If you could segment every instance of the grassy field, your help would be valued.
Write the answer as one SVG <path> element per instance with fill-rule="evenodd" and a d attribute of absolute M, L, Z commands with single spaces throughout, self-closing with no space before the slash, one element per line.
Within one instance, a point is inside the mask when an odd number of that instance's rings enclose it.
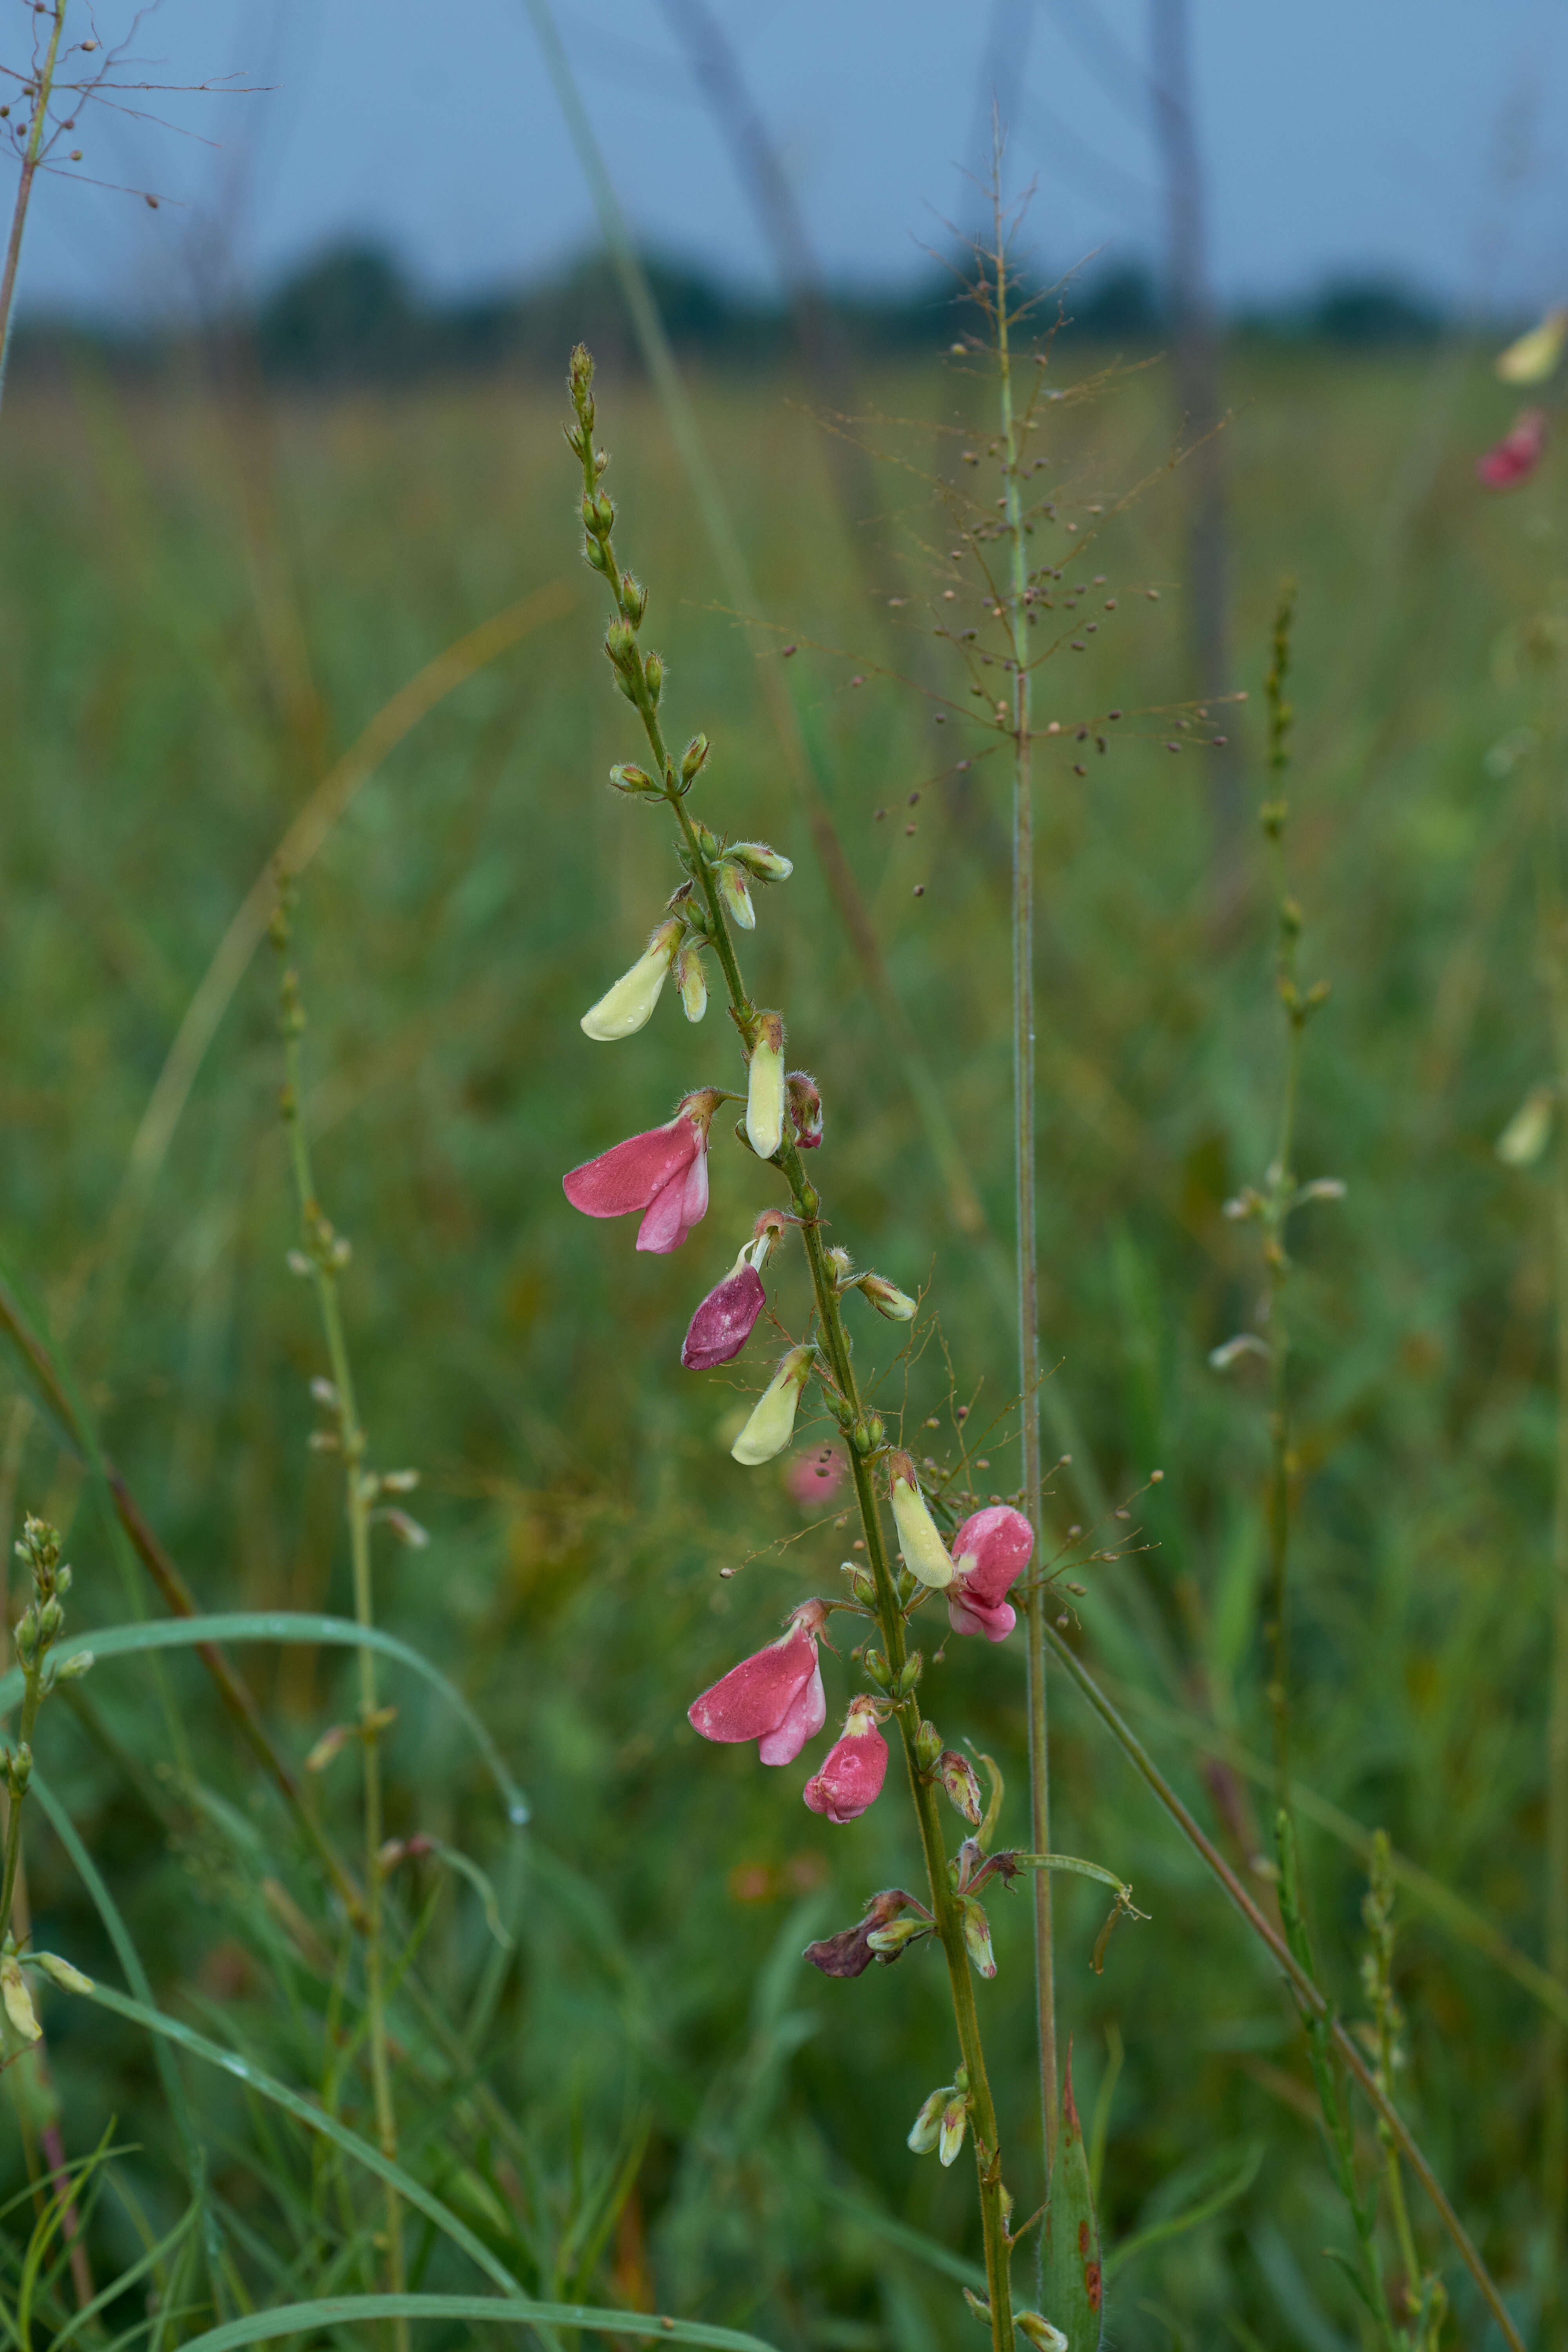
<path fill-rule="evenodd" d="M 364 781 L 306 875 L 294 918 L 322 1199 L 355 1251 L 342 1293 L 374 1458 L 419 1466 L 430 1545 L 381 1555 L 379 1613 L 460 1685 L 533 1807 L 510 1834 L 492 1786 L 441 1697 L 395 1666 L 388 1831 L 460 1845 L 491 1876 L 518 1951 L 490 1937 L 476 1887 L 432 1858 L 394 1880 L 400 1918 L 424 1938 L 394 2012 L 405 2158 L 531 2287 L 755 2330 L 776 2345 L 920 2352 L 981 2340 L 952 2273 L 977 2258 L 972 2187 L 905 2151 L 951 2038 L 938 1971 L 920 1960 L 826 1982 L 799 1963 L 910 1866 L 892 1804 L 830 1828 L 799 1804 L 797 1775 L 700 1743 L 689 1698 L 837 1570 L 838 1531 L 769 1469 L 742 1480 L 726 1456 L 762 1346 L 718 1375 L 685 1374 L 678 1346 L 767 1195 L 721 1141 L 710 1220 L 668 1259 L 566 1207 L 560 1175 L 723 1070 L 724 1024 L 690 1033 L 668 1005 L 635 1048 L 605 1055 L 576 1017 L 626 961 L 678 875 L 656 820 L 604 787 L 633 734 L 610 688 L 550 387 L 458 386 L 271 405 L 195 371 L 152 394 L 87 372 L 16 387 L 0 433 L 0 646 L 8 808 L 0 1241 L 93 1420 L 203 1604 L 212 1609 L 350 1609 L 338 1470 L 310 1449 L 310 1380 L 326 1368 L 296 1240 L 279 1094 L 277 975 L 264 944 L 235 985 L 180 1118 L 134 1147 L 167 1053 L 227 924 L 312 793 L 378 712 L 426 664 L 495 614 L 537 595 L 534 622 L 433 709 Z M 1307 1213 L 1292 1291 L 1297 1763 L 1314 1928 L 1328 1981 L 1362 2015 L 1361 1831 L 1463 1899 L 1402 1892 L 1400 2096 L 1452 2197 L 1532 2332 L 1546 2240 L 1540 2193 L 1545 2010 L 1485 1939 L 1541 1961 L 1553 1463 L 1552 1154 L 1521 1169 L 1493 1147 L 1552 1055 L 1540 947 L 1568 615 L 1557 470 L 1490 500 L 1472 479 L 1510 413 L 1482 358 L 1243 352 L 1231 364 L 1235 642 L 1249 800 L 1262 792 L 1260 688 L 1281 576 L 1299 582 L 1289 784 L 1306 971 L 1334 993 L 1306 1040 L 1298 1167 L 1346 1199 Z M 1217 915 L 1205 753 L 1164 749 L 1182 689 L 1181 478 L 1169 470 L 1168 383 L 1152 369 L 1062 412 L 1052 463 L 1103 520 L 1092 563 L 1118 611 L 1044 675 L 1041 709 L 1066 720 L 1124 710 L 1087 775 L 1071 732 L 1042 755 L 1039 791 L 1042 1258 L 1053 1429 L 1077 1424 L 1052 1515 L 1083 1528 L 1084 1653 L 1234 1860 L 1258 1853 L 1268 1809 L 1261 1640 L 1267 1399 L 1244 1360 L 1227 1375 L 1207 1353 L 1249 1321 L 1262 1280 L 1257 1234 L 1222 1206 L 1273 1150 L 1283 1051 L 1259 840 Z M 965 688 L 930 631 L 929 583 L 947 558 L 931 475 L 949 474 L 983 386 L 936 363 L 866 387 L 885 525 L 853 551 L 837 520 L 819 434 L 788 383 L 696 386 L 711 460 L 731 500 L 826 801 L 994 1234 L 1011 1245 L 1005 776 L 936 696 Z M 1101 2162 L 1108 2248 L 1229 2187 L 1209 2219 L 1115 2267 L 1110 2339 L 1126 2348 L 1362 2342 L 1296 2016 L 1274 1972 L 1065 1684 L 1055 1694 L 1058 1843 L 1131 1879 L 1150 1920 L 1089 1961 L 1103 1913 L 1073 1885 L 1059 1900 L 1063 2026 Z M 759 919 L 758 982 L 816 1072 L 840 1236 L 907 1286 L 929 1284 L 942 1343 L 865 1341 L 911 1424 L 970 1398 L 983 1420 L 1012 1398 L 1013 1346 L 984 1238 L 956 1226 L 905 1072 L 837 921 L 710 551 L 657 408 L 639 385 L 602 387 L 624 544 L 651 587 L 677 737 L 706 727 L 715 745 L 709 804 L 732 834 L 763 835 L 797 859 Z M 368 2127 L 342 1938 L 309 1853 L 181 1652 L 105 1660 L 49 1715 L 37 1762 L 121 1906 L 160 2005 Z M 375 2214 L 307 2134 L 195 2061 L 176 2062 L 207 2149 L 214 2230 L 259 2300 L 367 2282 Z M 61 2126 L 73 2158 L 113 2135 L 89 2236 L 100 2281 L 189 2209 L 189 2156 L 147 2042 L 132 2024 L 51 1995 L 44 2014 Z M 74 1626 L 158 1611 L 82 1467 L 17 1371 L 0 1407 L 0 1468 L 12 1519 L 35 1509 L 68 1529 Z M 353 1707 L 346 1653 L 259 1646 L 235 1654 L 296 1763 Z M 999 1975 L 982 1991 L 1005 2129 L 1030 2144 L 1026 1902 L 998 1907 Z M 123 1981 L 99 1910 L 36 1808 L 26 1857 L 37 1940 Z M 949 1656 L 959 1715 L 1012 1778 L 1022 1823 L 1022 1657 Z M 30 2059 L 7 2073 L 0 2193 L 25 2192 L 50 2095 Z M 347 1837 L 357 1775 L 348 1756 L 310 1781 Z M 73 2340 L 108 2344 L 136 2323 L 146 2282 Z M 1489 2339 L 1462 2273 L 1447 2342 Z M 476 2275 L 435 2242 L 426 2284 Z"/>

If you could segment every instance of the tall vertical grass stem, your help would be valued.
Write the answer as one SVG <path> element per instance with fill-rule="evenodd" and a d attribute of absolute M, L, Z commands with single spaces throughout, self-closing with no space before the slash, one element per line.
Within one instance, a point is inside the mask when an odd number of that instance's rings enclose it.
<path fill-rule="evenodd" d="M 304 1024 L 295 971 L 284 969 L 281 1012 L 287 1068 L 281 1107 L 289 1137 L 302 1234 L 320 1308 L 329 1360 L 344 1485 L 355 1620 L 367 1629 L 374 1622 L 371 1552 L 370 1503 L 374 1486 L 365 1468 L 366 1439 L 358 1411 L 339 1291 L 339 1270 L 348 1253 L 318 1202 L 302 1106 L 300 1036 Z M 386 2021 L 383 1790 L 379 1743 L 382 1727 L 374 1651 L 367 1644 L 357 1650 L 364 1839 L 365 1931 L 364 1938 L 365 1997 L 377 2144 L 389 2162 L 397 2158 L 398 2136 Z M 405 2284 L 401 2200 L 390 2181 L 384 2185 L 387 2291 L 401 2294 Z M 280 955 L 289 946 L 288 913 L 281 898 L 272 934 Z M 394 2341 L 405 2352 L 409 2342 L 406 2319 L 394 2321 Z"/>
<path fill-rule="evenodd" d="M 1020 453 L 1009 339 L 1007 260 L 998 180 L 995 200 L 995 331 L 1010 576 L 1009 623 L 1012 646 L 1013 830 L 1013 1033 L 1017 1323 L 1024 1510 L 1035 1533 L 1037 1559 L 1046 1549 L 1042 1525 L 1036 1176 L 1033 792 L 1027 557 L 1019 474 Z M 1048 1726 L 1044 1628 L 1049 1595 L 1037 1582 L 1026 1602 L 1027 1721 L 1032 1848 L 1037 1853 L 1050 1851 Z M 1035 1973 L 1042 2137 L 1047 2178 L 1057 2151 L 1058 2098 L 1051 1874 L 1034 1874 Z"/>
<path fill-rule="evenodd" d="M 1552 1021 L 1557 1099 L 1552 1202 L 1556 1332 L 1555 1478 L 1550 1596 L 1551 1654 L 1546 1751 L 1545 1945 L 1548 1971 L 1568 1986 L 1568 929 L 1562 887 L 1560 835 L 1549 811 L 1551 835 L 1542 864 L 1542 924 Z M 1548 2266 L 1546 2306 L 1561 2325 L 1564 2298 L 1564 2237 L 1568 2231 L 1568 2035 L 1560 2021 L 1552 2020 L 1544 2032 L 1542 2189 Z"/>
<path fill-rule="evenodd" d="M 3 401 L 13 330 L 16 282 L 28 205 L 39 164 L 66 14 L 67 0 L 53 0 L 46 56 L 34 87 L 32 117 L 24 150 L 0 281 L 0 401 Z"/>

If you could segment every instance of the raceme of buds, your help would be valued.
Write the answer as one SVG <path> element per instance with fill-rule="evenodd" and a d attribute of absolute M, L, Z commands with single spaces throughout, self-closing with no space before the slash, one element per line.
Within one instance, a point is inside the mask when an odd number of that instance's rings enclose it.
<path fill-rule="evenodd" d="M 781 1360 L 774 1375 L 731 1447 L 731 1458 L 747 1466 L 756 1466 L 773 1458 L 786 1447 L 792 1436 L 800 1395 L 816 1358 L 816 1349 L 808 1345 L 791 1348 Z"/>
<path fill-rule="evenodd" d="M 1033 1547 L 1033 1531 L 1025 1515 L 1009 1506 L 993 1505 L 973 1515 L 958 1529 L 952 1540 L 953 1579 L 948 1592 L 949 1615 L 953 1630 L 960 1634 L 984 1634 L 994 1643 L 1003 1641 L 1016 1626 L 1016 1613 L 1005 1594 L 1027 1564 Z"/>
<path fill-rule="evenodd" d="M 681 1349 L 681 1364 L 689 1370 L 706 1370 L 731 1360 L 743 1348 L 765 1304 L 764 1289 L 754 1261 L 755 1243 L 748 1243 L 741 1251 L 730 1274 L 707 1295 L 694 1313 Z"/>
<path fill-rule="evenodd" d="M 823 1117 L 820 1093 L 811 1076 L 803 1070 L 788 1073 L 785 1083 L 788 1105 L 797 1143 L 803 1149 L 814 1149 L 821 1145 L 823 1130 Z"/>
<path fill-rule="evenodd" d="M 767 1648 L 745 1659 L 692 1703 L 688 1718 L 701 1737 L 716 1742 L 732 1744 L 757 1739 L 761 1762 L 777 1767 L 790 1763 L 826 1723 L 826 1704 L 817 1654 L 817 1634 L 828 1613 L 821 1601 L 811 1601 L 794 1612 L 786 1634 Z"/>
<path fill-rule="evenodd" d="M 967 1760 L 953 1750 L 944 1750 L 940 1757 L 936 1769 L 945 1792 L 960 1815 L 973 1827 L 980 1827 L 983 1818 L 981 1790 L 976 1774 Z"/>
<path fill-rule="evenodd" d="M 1522 410 L 1507 436 L 1476 462 L 1476 475 L 1486 487 L 1503 489 L 1516 486 L 1533 472 L 1544 451 L 1548 421 L 1547 412 L 1540 407 Z"/>
<path fill-rule="evenodd" d="M 907 1453 L 894 1453 L 889 1459 L 890 1497 L 901 1556 L 907 1568 L 918 1580 L 931 1589 L 945 1589 L 953 1580 L 954 1569 L 920 1488 L 912 1460 Z"/>
<path fill-rule="evenodd" d="M 726 860 L 718 866 L 716 877 L 727 909 L 732 921 L 741 929 L 749 930 L 755 928 L 755 916 L 745 871 Z"/>
<path fill-rule="evenodd" d="M 788 878 L 793 873 L 793 861 L 762 842 L 743 841 L 728 845 L 725 857 L 742 866 L 757 878 L 772 881 Z"/>
<path fill-rule="evenodd" d="M 761 1015 L 750 1058 L 745 1129 L 747 1139 L 758 1158 L 771 1160 L 780 1150 L 783 1139 L 785 1091 L 784 1061 L 784 1024 L 776 1012 Z"/>
<path fill-rule="evenodd" d="M 679 919 L 668 919 L 655 929 L 642 956 L 581 1019 L 580 1025 L 584 1034 L 597 1042 L 616 1042 L 636 1033 L 647 1024 L 657 1003 L 683 937 L 684 927 Z"/>
<path fill-rule="evenodd" d="M 878 1312 L 889 1320 L 911 1320 L 917 1312 L 917 1301 L 875 1272 L 859 1276 L 848 1287 L 858 1287 Z"/>
<path fill-rule="evenodd" d="M 683 1011 L 689 1022 L 694 1024 L 703 1019 L 709 997 L 700 950 L 689 939 L 679 950 L 675 964 L 675 976 Z"/>
<path fill-rule="evenodd" d="M 875 1702 L 862 1695 L 851 1701 L 842 1733 L 816 1774 L 805 1785 L 804 1801 L 809 1808 L 837 1824 L 846 1823 L 865 1811 L 880 1793 L 888 1764 L 888 1745 L 875 1719 Z"/>
<path fill-rule="evenodd" d="M 637 1249 L 664 1255 L 679 1247 L 708 1206 L 707 1153 L 710 1124 L 721 1096 L 715 1089 L 700 1089 L 684 1097 L 674 1118 L 662 1127 L 626 1139 L 563 1177 L 565 1197 L 583 1213 L 600 1219 L 644 1212 Z"/>

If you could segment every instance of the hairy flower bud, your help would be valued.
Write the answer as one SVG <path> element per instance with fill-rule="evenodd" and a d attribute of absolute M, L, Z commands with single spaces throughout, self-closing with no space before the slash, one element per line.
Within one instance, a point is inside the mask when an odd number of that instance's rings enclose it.
<path fill-rule="evenodd" d="M 836 1824 L 844 1824 L 864 1812 L 881 1791 L 888 1763 L 888 1745 L 876 1721 L 875 1702 L 862 1694 L 851 1701 L 841 1735 L 818 1771 L 806 1784 L 803 1793 L 805 1805 Z"/>
<path fill-rule="evenodd" d="M 922 1770 L 929 1771 L 936 1763 L 942 1751 L 941 1735 L 929 1720 L 921 1720 L 916 1736 L 915 1749 L 917 1761 Z"/>
<path fill-rule="evenodd" d="M 665 666 L 662 656 L 657 653 L 649 653 L 644 660 L 643 674 L 650 700 L 656 706 L 659 700 L 665 677 Z"/>
<path fill-rule="evenodd" d="M 983 1819 L 981 1790 L 976 1774 L 968 1761 L 955 1751 L 946 1750 L 942 1753 L 938 1764 L 938 1774 L 944 1790 L 956 1811 L 973 1826 L 978 1828 Z"/>
<path fill-rule="evenodd" d="M 1032 2311 L 1014 2311 L 1015 2330 L 1023 2337 L 1033 2352 L 1070 2352 L 1069 2338 L 1039 2314 Z"/>
<path fill-rule="evenodd" d="M 37 1964 L 53 1982 L 62 1990 L 79 1994 L 88 1994 L 93 1990 L 93 1980 L 59 1956 L 40 1950 L 35 1956 Z"/>
<path fill-rule="evenodd" d="M 784 1026 L 781 1015 L 771 1012 L 761 1016 L 749 1064 L 745 1131 L 752 1150 L 763 1160 L 772 1160 L 779 1150 L 783 1140 L 784 1101 Z"/>
<path fill-rule="evenodd" d="M 662 788 L 649 773 L 636 763 L 626 762 L 614 765 L 610 772 L 610 782 L 615 789 L 628 795 L 664 798 Z"/>
<path fill-rule="evenodd" d="M 701 769 L 709 756 L 710 745 L 706 734 L 699 733 L 690 740 L 685 749 L 680 761 L 680 779 L 683 787 L 689 786 Z"/>
<path fill-rule="evenodd" d="M 803 1149 L 815 1149 L 820 1145 L 824 1130 L 821 1096 L 813 1078 L 805 1070 L 788 1073 L 786 1080 L 787 1099 L 798 1145 Z"/>
<path fill-rule="evenodd" d="M 988 1923 L 984 1910 L 977 1899 L 972 1896 L 964 1896 L 962 1900 L 963 1927 L 965 1944 L 972 1961 L 980 1976 L 986 1980 L 994 1979 L 996 1971 Z"/>
<path fill-rule="evenodd" d="M 869 1931 L 867 1939 L 868 1947 L 882 1961 L 889 1963 L 899 1957 L 910 1943 L 932 1932 L 930 1922 L 919 1919 L 904 1919 Z"/>
<path fill-rule="evenodd" d="M 953 1566 L 920 1488 L 912 1460 L 907 1453 L 895 1453 L 889 1462 L 890 1498 L 904 1566 L 922 1583 L 932 1589 L 943 1589 L 952 1581 Z"/>
<path fill-rule="evenodd" d="M 777 1456 L 790 1443 L 800 1396 L 816 1358 L 816 1349 L 808 1345 L 791 1348 L 781 1360 L 774 1375 L 731 1447 L 732 1458 L 746 1466 L 756 1466 Z"/>
<path fill-rule="evenodd" d="M 707 1007 L 708 992 L 701 954 L 697 945 L 688 938 L 678 953 L 673 970 L 683 1010 L 689 1022 L 695 1024 L 703 1018 Z"/>
<path fill-rule="evenodd" d="M 945 2084 L 932 2092 L 924 2102 L 907 2137 L 907 2146 L 916 2154 L 931 2153 L 938 2145 L 943 2110 L 954 2095 L 953 2084 Z"/>
<path fill-rule="evenodd" d="M 939 2160 L 944 2168 L 951 2167 L 962 2150 L 967 2122 L 968 2108 L 966 2096 L 955 2089 L 951 2091 L 943 2105 L 939 2122 L 938 2143 Z"/>
<path fill-rule="evenodd" d="M 9 1954 L 0 1963 L 0 1998 L 7 2022 L 26 2044 L 35 2043 L 42 2037 L 29 1992 L 17 1958 Z"/>
<path fill-rule="evenodd" d="M 917 1311 L 917 1301 L 877 1273 L 867 1273 L 858 1277 L 854 1285 L 884 1318 L 901 1321 L 912 1319 Z"/>
<path fill-rule="evenodd" d="M 605 632 L 605 647 L 606 654 L 618 671 L 624 671 L 636 657 L 635 634 L 628 623 L 618 618 L 610 623 Z"/>
<path fill-rule="evenodd" d="M 631 575 L 624 572 L 621 576 L 620 587 L 622 602 L 627 617 L 635 627 L 640 625 L 646 614 L 647 600 L 647 589 Z"/>
<path fill-rule="evenodd" d="M 672 918 L 656 928 L 642 956 L 583 1017 L 579 1024 L 585 1034 L 597 1042 L 616 1042 L 644 1027 L 658 1002 L 682 939 L 684 926 Z"/>
<path fill-rule="evenodd" d="M 787 879 L 794 873 L 793 861 L 762 842 L 743 841 L 730 844 L 725 855 L 746 868 L 753 876 L 765 881 Z"/>
<path fill-rule="evenodd" d="M 739 928 L 749 930 L 755 928 L 755 914 L 744 871 L 726 859 L 717 866 L 716 877 L 721 896 L 731 919 Z"/>

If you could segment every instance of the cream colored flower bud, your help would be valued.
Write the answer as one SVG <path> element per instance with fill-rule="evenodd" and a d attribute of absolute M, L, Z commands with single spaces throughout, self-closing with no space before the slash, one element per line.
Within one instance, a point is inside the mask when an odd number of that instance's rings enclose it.
<path fill-rule="evenodd" d="M 740 928 L 749 930 L 755 928 L 755 916 L 745 873 L 741 867 L 726 861 L 717 867 L 717 877 L 721 896 L 731 920 Z"/>
<path fill-rule="evenodd" d="M 901 1556 L 908 1570 L 929 1589 L 943 1589 L 952 1581 L 954 1568 L 921 1493 L 910 1457 L 905 1453 L 893 1455 L 890 1469 L 890 1496 Z"/>
<path fill-rule="evenodd" d="M 41 2037 L 41 2032 L 19 1963 L 14 1955 L 0 1962 L 0 1997 L 8 2023 L 26 2043 L 37 2042 Z"/>
<path fill-rule="evenodd" d="M 930 2095 L 923 2104 L 907 2137 L 906 2145 L 916 2154 L 929 2153 L 937 2147 L 943 2110 L 954 2091 L 951 2084 L 940 2087 Z"/>
<path fill-rule="evenodd" d="M 686 1018 L 694 1024 L 701 1020 L 706 1011 L 708 995 L 701 952 L 689 939 L 678 952 L 675 964 L 675 977 Z"/>
<path fill-rule="evenodd" d="M 792 1437 L 799 1399 L 815 1358 L 815 1349 L 807 1345 L 792 1348 L 781 1360 L 773 1377 L 731 1449 L 733 1459 L 746 1466 L 756 1466 L 775 1457 L 788 1445 Z"/>
<path fill-rule="evenodd" d="M 747 1139 L 759 1158 L 771 1160 L 779 1150 L 783 1138 L 785 1103 L 784 1029 L 781 1016 L 767 1013 L 762 1018 L 750 1061 L 745 1126 Z"/>
<path fill-rule="evenodd" d="M 857 1286 L 879 1313 L 889 1319 L 908 1320 L 914 1318 L 918 1302 L 885 1278 L 874 1273 L 868 1273 L 858 1277 Z"/>
<path fill-rule="evenodd" d="M 580 1027 L 588 1037 L 599 1042 L 614 1042 L 636 1033 L 645 1025 L 658 1002 L 681 940 L 684 926 L 673 919 L 660 925 L 652 935 L 644 954 L 582 1018 Z"/>
<path fill-rule="evenodd" d="M 769 845 L 757 841 L 742 841 L 730 845 L 726 854 L 757 877 L 767 880 L 787 879 L 793 873 L 793 861 L 772 848 Z"/>
<path fill-rule="evenodd" d="M 92 1979 L 63 1958 L 52 1953 L 40 1951 L 36 1956 L 37 1964 L 55 1984 L 63 1990 L 79 1994 L 90 1994 L 94 1988 Z"/>

